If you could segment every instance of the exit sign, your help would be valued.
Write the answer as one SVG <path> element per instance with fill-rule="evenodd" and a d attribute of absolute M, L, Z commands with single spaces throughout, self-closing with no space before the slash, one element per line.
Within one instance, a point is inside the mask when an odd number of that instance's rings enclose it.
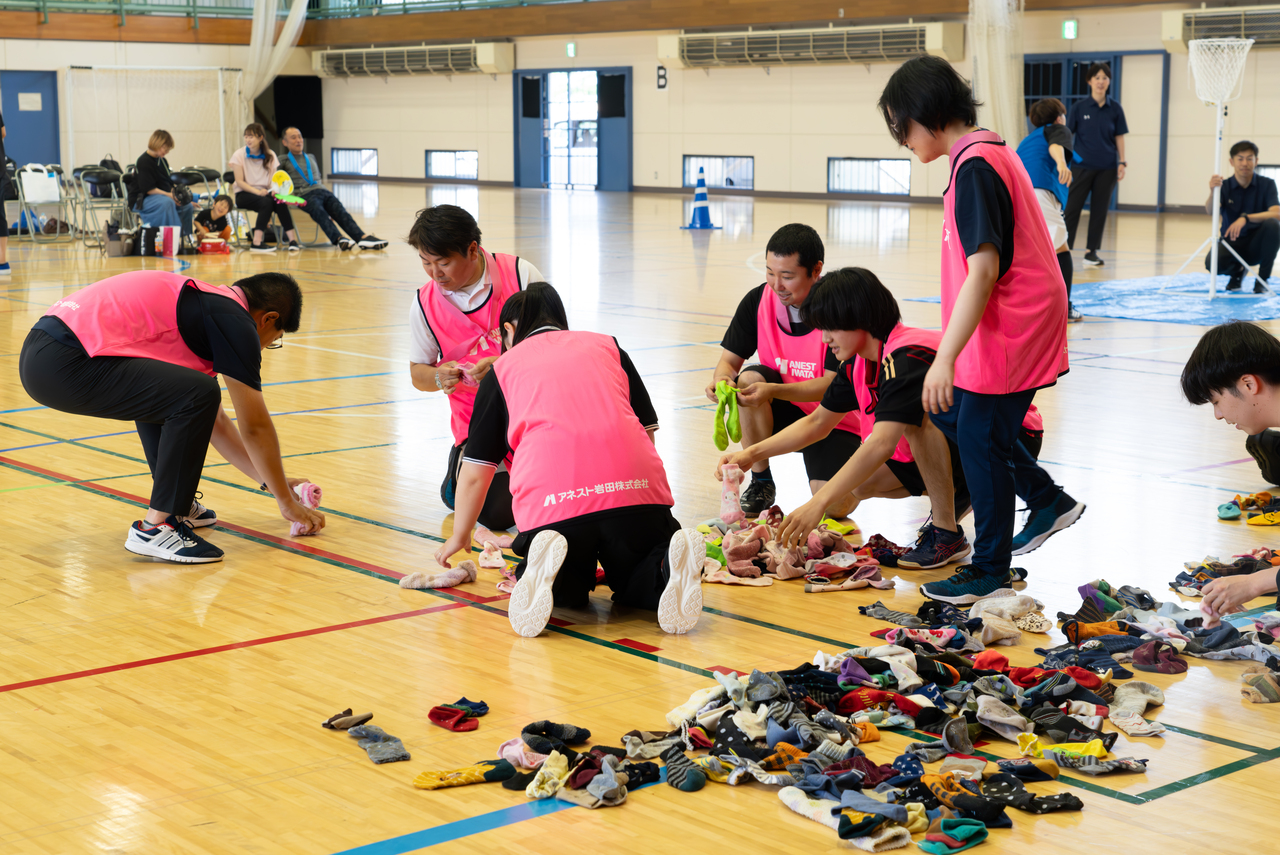
<path fill-rule="evenodd" d="M 1062 38 L 1065 40 L 1075 40 L 1078 35 L 1078 20 L 1073 19 L 1062 22 Z"/>

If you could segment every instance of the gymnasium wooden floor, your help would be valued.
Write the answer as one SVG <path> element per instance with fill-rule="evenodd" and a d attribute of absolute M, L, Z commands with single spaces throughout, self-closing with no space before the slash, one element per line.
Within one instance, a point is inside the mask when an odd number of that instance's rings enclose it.
<path fill-rule="evenodd" d="M 452 524 L 437 495 L 448 448 L 447 406 L 441 396 L 415 392 L 407 376 L 407 312 L 425 274 L 402 237 L 423 205 L 456 201 L 477 213 L 487 247 L 529 257 L 566 298 L 573 327 L 615 334 L 644 374 L 663 423 L 657 439 L 676 494 L 676 515 L 689 525 L 719 513 L 709 407 L 701 395 L 740 294 L 761 282 L 761 253 L 772 230 L 793 220 L 813 224 L 827 241 L 827 266 L 870 266 L 902 298 L 936 295 L 941 207 L 713 198 L 713 218 L 727 228 L 707 235 L 677 230 L 688 216 L 681 196 L 352 184 L 341 189 L 358 221 L 394 242 L 388 252 L 194 258 L 190 275 L 219 284 L 268 268 L 293 272 L 306 292 L 303 330 L 264 358 L 266 391 L 292 474 L 322 485 L 329 525 L 320 537 L 292 540 L 272 501 L 210 453 L 202 493 L 223 523 L 210 537 L 228 552 L 225 562 L 191 568 L 152 563 L 121 547 L 151 481 L 131 425 L 68 416 L 36 407 L 19 386 L 16 357 L 29 327 L 54 300 L 94 280 L 144 264 L 177 269 L 175 260 L 105 259 L 78 246 L 9 243 L 14 275 L 0 287 L 0 724 L 0 853 L 399 853 L 431 848 L 447 852 L 835 851 L 835 833 L 788 811 L 769 787 L 712 785 L 692 795 L 661 785 L 635 791 L 624 807 L 591 812 L 535 802 L 494 785 L 421 792 L 409 784 L 420 771 L 456 768 L 487 757 L 534 719 L 574 722 L 610 745 L 629 729 L 664 729 L 664 714 L 711 680 L 711 669 L 780 669 L 873 640 L 856 606 L 877 600 L 914 612 L 918 585 L 943 573 L 898 573 L 895 589 L 806 596 L 797 582 L 762 588 L 704 586 L 707 614 L 689 636 L 664 636 L 652 614 L 613 609 L 603 588 L 584 612 L 557 611 L 557 624 L 537 640 L 512 634 L 490 569 L 476 583 L 443 593 L 399 589 L 399 575 L 433 567 L 432 554 Z M 1173 600 L 1168 584 L 1184 561 L 1276 544 L 1271 531 L 1216 520 L 1218 503 L 1265 487 L 1237 432 L 1181 399 L 1176 379 L 1201 327 L 1092 319 L 1071 327 L 1072 372 L 1037 398 L 1048 426 L 1043 457 L 1056 479 L 1090 507 L 1081 522 L 1020 562 L 1032 572 L 1027 589 L 1054 613 L 1079 607 L 1076 586 L 1101 576 Z M 1114 754 L 1151 759 L 1147 775 L 1073 776 L 1032 790 L 1079 794 L 1085 811 L 1036 817 L 1012 811 L 1014 829 L 992 831 L 984 852 L 1270 851 L 1280 709 L 1239 699 L 1240 663 L 1194 660 L 1184 676 L 1138 675 L 1165 689 L 1164 738 L 1119 739 Z M 1205 218 L 1119 214 L 1108 228 L 1105 269 L 1077 273 L 1078 280 L 1168 273 L 1201 241 Z M 348 736 L 318 724 L 344 707 L 376 713 L 372 723 L 403 739 L 411 762 L 374 766 Z M 853 516 L 863 531 L 907 542 L 927 510 L 925 500 L 868 501 Z M 454 734 L 427 723 L 428 708 L 463 697 L 487 700 L 492 710 L 475 733 Z M 801 463 L 796 456 L 774 464 L 784 509 L 806 499 Z M 1061 642 L 1058 631 L 1003 649 L 1017 665 L 1040 661 L 1032 648 Z M 937 326 L 936 304 L 902 302 L 908 324 Z M 866 753 L 886 763 L 913 737 L 889 733 Z M 998 740 L 982 750 L 1013 757 L 1016 746 Z"/>

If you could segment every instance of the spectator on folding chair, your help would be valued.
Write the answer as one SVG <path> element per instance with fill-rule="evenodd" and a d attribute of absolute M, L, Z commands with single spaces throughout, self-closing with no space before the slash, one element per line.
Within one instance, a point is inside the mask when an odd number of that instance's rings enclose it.
<path fill-rule="evenodd" d="M 7 259 L 8 232 L 9 228 L 5 212 L 4 202 L 5 194 L 5 184 L 7 179 L 6 158 L 4 147 L 4 139 L 7 135 L 7 130 L 4 124 L 2 114 L 0 114 L 0 276 L 10 275 L 11 269 Z"/>
<path fill-rule="evenodd" d="M 277 246 L 264 244 L 265 231 L 269 226 L 273 213 L 278 218 L 288 240 L 288 250 L 293 253 L 301 250 L 289 207 L 273 195 L 272 174 L 279 169 L 279 160 L 266 144 L 265 130 L 260 123 L 251 123 L 245 129 L 243 136 L 245 146 L 236 150 L 228 162 L 234 174 L 235 202 L 238 208 L 256 212 L 256 221 L 253 228 L 251 252 L 275 252 Z"/>
<path fill-rule="evenodd" d="M 305 199 L 307 204 L 303 209 L 316 223 L 333 245 L 344 251 L 356 246 L 362 249 L 380 250 L 388 246 L 388 242 L 363 231 L 347 211 L 341 201 L 321 184 L 323 177 L 316 159 L 304 151 L 304 138 L 297 127 L 286 127 L 281 138 L 286 148 L 281 166 L 292 181 L 294 194 Z"/>
<path fill-rule="evenodd" d="M 130 208 L 140 216 L 144 226 L 156 227 L 165 226 L 181 226 L 183 238 L 193 234 L 193 205 L 189 202 L 180 205 L 175 199 L 170 167 L 165 159 L 167 154 L 175 147 L 174 139 L 168 131 L 160 129 L 152 132 L 147 149 L 136 161 L 136 191 L 138 198 Z"/>

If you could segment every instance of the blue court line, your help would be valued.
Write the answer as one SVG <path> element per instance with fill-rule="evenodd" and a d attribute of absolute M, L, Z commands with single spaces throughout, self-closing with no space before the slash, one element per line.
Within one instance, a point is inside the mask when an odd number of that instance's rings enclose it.
<path fill-rule="evenodd" d="M 534 801 L 456 821 L 420 831 L 345 850 L 334 855 L 399 855 L 541 817 L 579 806 L 553 798 Z M 666 782 L 667 771 L 664 766 L 660 772 L 660 782 Z M 628 788 L 629 794 L 656 784 L 646 784 L 633 790 Z"/>
<path fill-rule="evenodd" d="M 46 407 L 40 406 L 32 406 L 34 407 L 29 407 L 4 410 L 0 410 L 0 414 L 5 414 L 38 410 L 47 409 Z"/>

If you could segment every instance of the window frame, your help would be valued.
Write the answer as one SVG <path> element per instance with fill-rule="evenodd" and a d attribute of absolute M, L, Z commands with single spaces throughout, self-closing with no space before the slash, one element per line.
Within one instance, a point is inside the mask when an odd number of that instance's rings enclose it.
<path fill-rule="evenodd" d="M 436 149 L 426 149 L 424 155 L 424 174 L 427 179 L 440 179 L 466 181 L 479 181 L 479 150 L 458 150 Z M 431 163 L 432 154 L 454 154 L 455 175 L 440 175 L 434 174 L 430 171 Z M 457 158 L 458 154 L 475 154 L 475 174 L 470 176 L 461 176 L 457 174 Z"/>
<path fill-rule="evenodd" d="M 837 195 L 859 195 L 896 196 L 907 198 L 911 197 L 911 158 L 829 156 L 827 164 L 827 193 Z M 858 189 L 847 190 L 841 189 L 833 189 L 832 173 L 834 165 L 839 162 L 855 162 L 881 164 L 888 162 L 903 163 L 907 164 L 907 178 L 904 192 L 896 192 L 879 189 L 874 190 Z"/>
<path fill-rule="evenodd" d="M 713 183 L 710 179 L 706 185 L 708 189 L 754 191 L 754 155 L 720 155 L 698 154 L 683 154 L 682 159 L 682 186 L 686 188 L 696 188 L 697 184 L 696 171 L 690 172 L 690 160 L 700 160 L 743 161 L 750 163 L 750 185 Z M 725 173 L 729 171 L 726 164 Z M 730 177 L 726 173 L 726 180 Z"/>
<path fill-rule="evenodd" d="M 379 152 L 378 148 L 358 147 L 346 147 L 332 146 L 330 150 L 330 176 L 371 178 L 379 176 Z M 346 172 L 336 169 L 335 155 L 342 153 L 355 152 L 360 153 L 373 152 L 373 173 L 359 172 Z"/>

